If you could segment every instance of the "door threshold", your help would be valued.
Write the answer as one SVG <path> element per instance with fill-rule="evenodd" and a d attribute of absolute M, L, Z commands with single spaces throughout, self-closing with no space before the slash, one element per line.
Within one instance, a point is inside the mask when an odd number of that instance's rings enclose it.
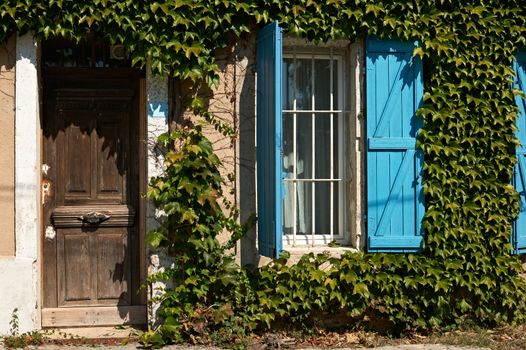
<path fill-rule="evenodd" d="M 107 326 L 130 325 L 145 325 L 147 321 L 146 305 L 136 305 L 134 306 L 105 306 L 54 308 L 48 308 L 42 309 L 42 328 L 59 328 L 90 327 Z"/>
<path fill-rule="evenodd" d="M 90 327 L 66 327 L 46 328 L 46 338 L 52 340 L 73 339 L 125 339 L 135 335 L 138 332 L 144 330 L 145 326 L 127 326 L 120 328 L 113 326 L 94 326 Z"/>

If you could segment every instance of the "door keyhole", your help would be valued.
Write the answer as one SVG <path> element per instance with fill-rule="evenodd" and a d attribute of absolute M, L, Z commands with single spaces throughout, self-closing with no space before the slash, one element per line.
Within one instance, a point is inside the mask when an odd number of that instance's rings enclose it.
<path fill-rule="evenodd" d="M 44 205 L 48 202 L 50 197 L 51 197 L 51 190 L 52 186 L 51 181 L 47 180 L 43 180 L 42 185 L 42 191 L 41 195 L 42 201 L 42 205 Z"/>

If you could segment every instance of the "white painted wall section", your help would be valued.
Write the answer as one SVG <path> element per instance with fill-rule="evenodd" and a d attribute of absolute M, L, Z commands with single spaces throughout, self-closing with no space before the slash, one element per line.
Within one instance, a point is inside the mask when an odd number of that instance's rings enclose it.
<path fill-rule="evenodd" d="M 147 179 L 160 174 L 162 170 L 162 158 L 156 146 L 157 139 L 160 134 L 168 131 L 168 116 L 169 110 L 168 87 L 168 77 L 153 76 L 149 63 L 146 68 L 147 122 Z M 148 268 L 148 276 L 163 269 L 167 263 L 164 258 L 162 252 L 153 252 L 147 247 L 149 263 Z M 147 231 L 154 229 L 158 226 L 158 220 L 163 213 L 156 212 L 152 202 L 148 200 L 147 205 L 147 210 L 146 227 Z M 156 315 L 159 307 L 158 303 L 149 303 L 148 312 L 148 321 L 150 325 L 155 326 L 158 322 Z M 155 283 L 149 286 L 148 295 L 148 299 L 162 294 L 162 290 L 166 286 L 162 283 Z"/>
<path fill-rule="evenodd" d="M 38 80 L 38 57 L 37 44 L 32 35 L 30 33 L 17 37 L 16 48 L 16 83 L 15 150 L 15 236 L 16 254 L 14 258 L 8 258 L 0 259 L 0 274 L 1 278 L 0 291 L 0 334 L 7 334 L 10 329 L 9 323 L 15 312 L 18 318 L 19 332 L 24 332 L 40 328 L 39 285 L 39 264 L 38 266 L 40 226 L 40 131 Z"/>

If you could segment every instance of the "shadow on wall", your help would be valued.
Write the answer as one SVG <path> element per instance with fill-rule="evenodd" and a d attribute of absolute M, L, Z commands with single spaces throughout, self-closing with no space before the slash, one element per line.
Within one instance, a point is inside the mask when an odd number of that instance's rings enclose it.
<path fill-rule="evenodd" d="M 190 125 L 189 120 L 194 121 L 195 117 L 184 108 L 196 94 L 204 100 L 206 109 L 211 112 L 220 120 L 234 126 L 238 134 L 236 140 L 220 135 L 218 131 L 205 128 L 205 133 L 210 139 L 223 164 L 222 173 L 227 183 L 224 194 L 240 208 L 240 223 L 246 223 L 256 212 L 256 192 L 255 166 L 256 162 L 255 135 L 255 105 L 256 91 L 255 86 L 256 36 L 252 35 L 232 46 L 218 52 L 216 59 L 220 73 L 220 87 L 210 89 L 206 84 L 202 84 L 197 90 L 191 88 L 191 84 L 174 80 L 170 81 L 170 105 L 169 122 L 171 126 L 178 125 Z M 251 264 L 258 264 L 258 258 L 256 242 L 256 228 L 252 227 L 240 241 L 238 256 L 242 265 Z M 236 179 L 232 181 L 227 178 L 231 174 L 235 174 Z M 228 193 L 232 187 L 236 190 L 233 196 Z M 225 240 L 224 234 L 218 237 L 221 242 Z"/>
<path fill-rule="evenodd" d="M 256 63 L 256 35 L 252 35 L 247 41 L 239 43 L 237 53 L 237 61 L 246 62 L 243 65 L 244 69 L 237 74 L 243 78 L 243 83 L 239 92 L 239 199 L 240 217 L 242 222 L 246 222 L 252 214 L 256 213 L 256 175 L 255 171 L 256 157 L 256 120 L 255 111 L 256 87 L 255 72 L 254 68 Z M 258 258 L 256 228 L 254 225 L 240 241 L 240 256 L 242 265 L 250 264 L 259 265 Z"/>
<path fill-rule="evenodd" d="M 4 46 L 0 46 L 0 79 L 3 79 L 3 73 L 6 71 L 10 71 L 14 69 L 16 64 L 16 38 L 14 35 L 9 38 L 7 42 Z"/>

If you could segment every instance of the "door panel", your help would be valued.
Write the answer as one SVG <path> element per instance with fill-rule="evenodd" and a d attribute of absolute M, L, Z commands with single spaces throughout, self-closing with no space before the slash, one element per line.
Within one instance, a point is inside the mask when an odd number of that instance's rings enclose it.
<path fill-rule="evenodd" d="M 63 150 L 64 154 L 62 158 L 64 161 L 65 194 L 67 199 L 84 198 L 91 198 L 90 174 L 85 170 L 91 168 L 91 159 L 85 156 L 91 154 L 91 137 L 87 133 L 82 131 L 81 127 L 76 123 L 69 120 L 65 120 L 65 144 Z"/>
<path fill-rule="evenodd" d="M 140 258 L 144 257 L 139 251 L 138 221 L 135 217 L 139 206 L 139 153 L 141 146 L 138 139 L 140 74 L 133 70 L 113 71 L 106 75 L 100 70 L 87 70 L 70 74 L 64 70 L 46 69 L 44 73 L 45 105 L 44 122 L 43 183 L 48 183 L 52 190 L 43 200 L 44 223 L 43 234 L 43 308 L 51 311 L 43 312 L 43 326 L 54 326 L 58 320 L 44 316 L 58 314 L 61 307 L 72 311 L 70 326 L 80 325 L 88 313 L 99 307 L 114 320 L 116 314 L 122 314 L 122 321 L 134 322 L 126 312 L 109 312 L 108 306 L 119 310 L 140 305 L 146 302 L 136 297 L 140 281 Z M 94 318 L 101 324 L 110 324 L 102 318 Z M 137 315 L 137 309 L 133 308 L 133 315 Z"/>
<path fill-rule="evenodd" d="M 61 276 L 59 280 L 63 287 L 59 289 L 63 292 L 60 298 L 62 300 L 61 305 L 73 302 L 77 303 L 91 300 L 91 290 L 90 285 L 91 277 L 90 273 L 91 269 L 86 269 L 90 264 L 90 240 L 88 234 L 76 234 L 70 230 L 64 230 L 61 235 L 59 246 L 59 261 Z"/>
<path fill-rule="evenodd" d="M 123 157 L 118 157 L 122 152 L 120 145 L 119 132 L 121 129 L 120 123 L 101 122 L 98 124 L 97 151 L 98 158 L 97 165 L 97 193 L 98 197 L 113 197 L 118 199 L 122 199 L 122 183 L 119 176 L 119 167 L 123 167 Z"/>
<path fill-rule="evenodd" d="M 97 253 L 96 258 L 98 275 L 97 284 L 97 300 L 115 300 L 119 301 L 119 305 L 129 305 L 129 296 L 127 292 L 127 285 L 130 278 L 130 273 L 128 259 L 126 255 L 126 239 L 127 233 L 125 230 L 105 229 L 97 237 Z"/>
<path fill-rule="evenodd" d="M 130 304 L 128 286 L 130 279 L 130 267 L 127 249 L 128 227 L 106 227 L 94 229 L 83 227 L 78 228 L 57 228 L 58 251 L 57 258 L 59 306 L 71 306 L 104 305 L 112 304 L 121 306 Z"/>

